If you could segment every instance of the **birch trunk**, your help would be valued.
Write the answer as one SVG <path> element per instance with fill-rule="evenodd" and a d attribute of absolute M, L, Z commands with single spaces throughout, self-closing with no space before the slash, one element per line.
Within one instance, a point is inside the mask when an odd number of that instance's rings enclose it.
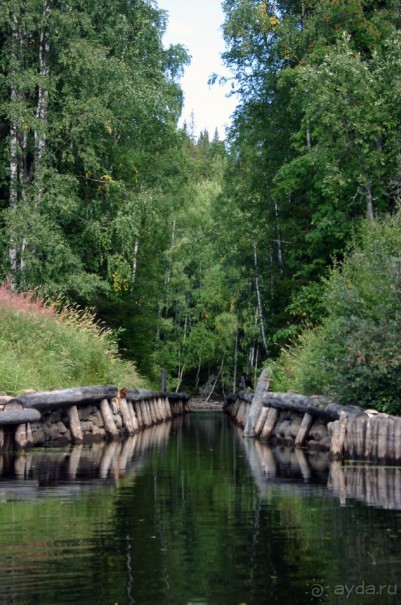
<path fill-rule="evenodd" d="M 372 192 L 371 187 L 371 183 L 368 183 L 365 187 L 365 191 L 367 207 L 367 219 L 370 221 L 374 221 L 373 200 Z"/>
<path fill-rule="evenodd" d="M 132 266 L 132 284 L 134 284 L 136 279 L 137 271 L 137 262 L 139 246 L 139 240 L 138 236 L 135 240 L 134 247 L 134 252 Z"/>
<path fill-rule="evenodd" d="M 18 127 L 15 112 L 18 96 L 16 87 L 15 68 L 12 68 L 10 75 L 10 97 L 12 112 L 10 119 L 10 134 L 9 151 L 10 155 L 9 164 L 9 206 L 12 213 L 15 214 L 18 204 Z M 10 282 L 13 287 L 16 287 L 17 265 L 17 237 L 14 228 L 14 221 L 12 218 L 12 222 L 9 245 Z M 12 18 L 14 25 L 12 37 L 12 42 L 11 61 L 14 66 L 17 61 L 17 51 L 19 38 L 18 33 L 18 22 L 15 13 Z"/>
<path fill-rule="evenodd" d="M 260 324 L 260 328 L 262 340 L 266 355 L 268 355 L 268 349 L 265 331 L 264 319 L 263 315 L 262 302 L 260 288 L 258 268 L 258 261 L 256 243 L 255 241 L 253 244 L 254 259 L 255 275 L 255 285 L 257 297 L 257 304 L 259 320 Z"/>
<path fill-rule="evenodd" d="M 280 274 L 283 274 L 283 258 L 282 245 L 280 228 L 279 221 L 279 217 L 278 206 L 277 202 L 275 198 L 273 198 L 274 207 L 275 213 L 276 228 L 277 238 L 277 254 L 278 262 L 280 269 Z"/>
<path fill-rule="evenodd" d="M 36 152 L 35 159 L 35 177 L 36 191 L 35 200 L 36 204 L 40 204 L 43 194 L 43 179 L 44 181 L 43 164 L 46 147 L 46 137 L 48 110 L 48 94 L 47 81 L 49 74 L 49 65 L 48 60 L 50 47 L 48 37 L 47 24 L 47 20 L 50 13 L 50 2 L 45 0 L 43 10 L 43 26 L 40 34 L 39 43 L 38 61 L 39 67 L 38 74 L 39 72 L 38 96 L 36 116 L 38 126 L 35 132 L 35 148 Z"/>

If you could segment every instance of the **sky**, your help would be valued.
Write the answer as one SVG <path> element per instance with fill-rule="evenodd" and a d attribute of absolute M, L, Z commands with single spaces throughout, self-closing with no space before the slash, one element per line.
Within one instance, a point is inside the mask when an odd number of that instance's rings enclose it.
<path fill-rule="evenodd" d="M 159 9 L 167 10 L 169 14 L 169 24 L 164 40 L 165 45 L 181 43 L 187 49 L 192 58 L 190 65 L 186 67 L 181 83 L 184 93 L 184 106 L 180 126 L 185 121 L 190 124 L 192 111 L 195 119 L 195 132 L 197 136 L 201 130 L 207 129 L 212 138 L 217 127 L 221 140 L 225 135 L 225 129 L 230 123 L 230 117 L 234 110 L 236 102 L 234 97 L 229 98 L 225 97 L 229 89 L 229 85 L 221 86 L 217 83 L 210 88 L 207 83 L 211 74 L 230 75 L 220 60 L 220 54 L 224 49 L 224 43 L 220 27 L 225 19 L 221 6 L 221 0 L 158 0 Z"/>

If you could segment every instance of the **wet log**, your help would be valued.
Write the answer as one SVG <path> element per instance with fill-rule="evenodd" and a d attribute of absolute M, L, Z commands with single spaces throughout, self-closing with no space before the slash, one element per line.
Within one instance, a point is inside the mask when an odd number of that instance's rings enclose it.
<path fill-rule="evenodd" d="M 363 458 L 364 456 L 366 437 L 366 429 L 368 418 L 367 416 L 356 417 L 353 421 L 354 425 L 355 446 L 354 449 L 354 453 L 357 458 Z"/>
<path fill-rule="evenodd" d="M 309 397 L 294 393 L 284 393 L 266 392 L 263 397 L 263 405 L 280 409 L 297 412 L 303 414 L 307 413 L 314 417 L 318 417 L 328 421 L 338 420 L 342 412 L 346 413 L 349 419 L 363 414 L 362 410 L 354 405 L 343 406 L 332 402 L 322 397 Z"/>
<path fill-rule="evenodd" d="M 117 387 L 109 385 L 110 386 L 96 386 L 73 388 L 55 391 L 41 392 L 20 396 L 12 399 L 10 403 L 14 402 L 21 403 L 26 408 L 34 408 L 38 410 L 44 411 L 71 405 L 72 404 L 81 405 L 106 399 L 110 399 L 117 396 L 118 391 Z"/>
<path fill-rule="evenodd" d="M 258 418 L 263 406 L 263 396 L 268 391 L 270 383 L 270 372 L 267 370 L 263 370 L 258 380 L 255 391 L 249 411 L 247 415 L 246 421 L 243 434 L 243 437 L 248 438 L 255 437 L 255 430 Z"/>
<path fill-rule="evenodd" d="M 167 419 L 171 419 L 172 418 L 172 414 L 171 405 L 168 397 L 166 395 L 164 398 L 166 409 L 166 417 Z"/>
<path fill-rule="evenodd" d="M 102 416 L 106 433 L 109 438 L 114 439 L 118 439 L 119 435 L 109 403 L 107 399 L 103 399 L 100 404 L 100 409 Z"/>
<path fill-rule="evenodd" d="M 27 448 L 32 446 L 32 443 L 29 442 L 29 437 L 27 429 L 27 424 L 21 424 L 16 427 L 15 436 L 15 445 L 17 450 L 24 450 Z"/>
<path fill-rule="evenodd" d="M 124 398 L 120 398 L 119 401 L 119 405 L 122 417 L 123 423 L 123 424 L 129 435 L 132 435 L 134 432 L 130 410 L 129 411 L 127 400 Z"/>
<path fill-rule="evenodd" d="M 131 421 L 134 433 L 138 432 L 139 428 L 139 425 L 137 417 L 134 409 L 132 401 L 128 401 L 127 404 L 131 417 Z"/>
<path fill-rule="evenodd" d="M 273 433 L 277 420 L 279 412 L 276 408 L 270 408 L 264 425 L 260 436 L 261 440 L 267 441 Z"/>
<path fill-rule="evenodd" d="M 261 433 L 266 420 L 268 414 L 269 408 L 263 406 L 259 415 L 258 420 L 255 427 L 255 437 L 259 437 Z"/>
<path fill-rule="evenodd" d="M 6 409 L 0 412 L 0 426 L 6 426 L 24 424 L 30 422 L 37 422 L 41 420 L 41 415 L 39 411 L 35 409 Z"/>
<path fill-rule="evenodd" d="M 376 417 L 378 422 L 377 441 L 377 457 L 380 462 L 385 462 L 387 458 L 388 433 L 389 423 L 389 416 L 380 414 Z"/>
<path fill-rule="evenodd" d="M 398 464 L 401 463 L 401 418 L 397 417 L 398 418 L 394 418 L 394 425 L 395 423 L 394 432 L 394 437 L 395 441 L 394 448 L 394 462 Z"/>
<path fill-rule="evenodd" d="M 330 451 L 330 455 L 332 459 L 337 459 L 341 457 L 343 453 L 345 439 L 347 427 L 347 416 L 345 412 L 341 412 L 340 419 L 332 423 L 332 434 Z"/>
<path fill-rule="evenodd" d="M 166 410 L 164 401 L 160 396 L 157 401 L 158 401 L 159 412 L 161 419 L 161 420 L 163 423 L 166 419 Z"/>
<path fill-rule="evenodd" d="M 145 426 L 144 420 L 140 403 L 138 401 L 136 402 L 130 402 L 133 406 L 137 418 L 138 424 L 139 429 L 142 430 Z"/>
<path fill-rule="evenodd" d="M 298 431 L 295 441 L 295 447 L 302 447 L 307 437 L 313 422 L 314 418 L 309 413 L 305 413 Z"/>
<path fill-rule="evenodd" d="M 27 448 L 31 448 L 34 447 L 34 442 L 33 437 L 32 428 L 30 423 L 27 423 L 26 426 L 26 434 L 27 444 Z"/>
<path fill-rule="evenodd" d="M 69 426 L 71 433 L 73 443 L 77 445 L 83 443 L 83 433 L 81 423 L 79 417 L 77 406 L 73 405 L 68 410 Z"/>

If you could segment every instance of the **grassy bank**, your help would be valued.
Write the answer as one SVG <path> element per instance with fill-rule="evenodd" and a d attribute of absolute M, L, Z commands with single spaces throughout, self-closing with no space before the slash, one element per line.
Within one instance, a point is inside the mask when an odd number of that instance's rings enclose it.
<path fill-rule="evenodd" d="M 57 309 L 55 305 L 46 304 L 32 294 L 17 294 L 12 292 L 4 284 L 0 289 L 0 391 L 15 395 L 25 389 L 46 390 L 98 384 L 115 384 L 121 386 L 134 387 L 143 386 L 143 381 L 139 376 L 134 365 L 120 358 L 118 354 L 117 344 L 112 332 L 101 328 L 90 313 L 71 308 Z"/>

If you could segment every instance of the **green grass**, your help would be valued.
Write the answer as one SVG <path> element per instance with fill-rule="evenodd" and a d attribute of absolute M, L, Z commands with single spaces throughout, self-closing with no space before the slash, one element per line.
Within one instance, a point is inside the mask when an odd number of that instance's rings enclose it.
<path fill-rule="evenodd" d="M 113 384 L 130 388 L 142 386 L 144 382 L 138 374 L 133 363 L 123 360 L 118 354 L 116 339 L 111 331 L 101 328 L 91 313 L 68 307 L 57 310 L 56 305 L 47 304 L 32 294 L 12 293 L 8 287 L 3 285 L 0 290 L 0 390 L 10 394 L 17 394 L 26 389 L 45 390 L 102 384 Z"/>

